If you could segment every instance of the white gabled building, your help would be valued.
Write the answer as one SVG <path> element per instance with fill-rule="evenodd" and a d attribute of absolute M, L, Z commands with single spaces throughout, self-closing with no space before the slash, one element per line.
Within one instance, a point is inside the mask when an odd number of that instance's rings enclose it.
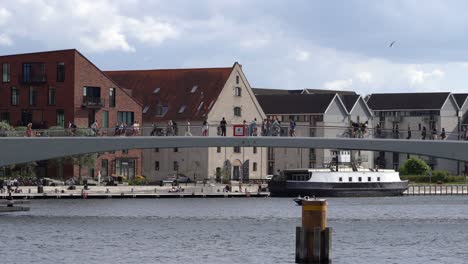
<path fill-rule="evenodd" d="M 334 91 L 305 89 L 297 90 L 254 89 L 258 100 L 267 115 L 271 119 L 279 119 L 283 128 L 282 136 L 287 136 L 287 132 L 290 120 L 293 119 L 296 123 L 296 136 L 300 136 L 345 137 L 349 137 L 349 135 L 351 121 L 357 121 L 363 123 L 367 121 L 372 129 L 372 115 L 364 100 L 353 92 L 345 92 L 338 94 Z M 310 168 L 323 167 L 328 165 L 333 157 L 328 149 L 289 148 L 269 148 L 268 163 L 268 174 L 275 174 L 279 170 L 298 168 Z M 353 162 L 357 163 L 365 167 L 373 167 L 373 156 L 372 152 L 353 151 Z"/>
<path fill-rule="evenodd" d="M 209 136 L 218 135 L 218 127 L 223 116 L 228 123 L 227 136 L 233 135 L 232 125 L 242 125 L 244 120 L 249 124 L 256 118 L 260 127 L 261 121 L 266 117 L 257 100 L 244 73 L 240 64 L 234 63 L 233 67 L 219 68 L 177 69 L 159 70 L 113 71 L 105 73 L 123 87 L 129 90 L 135 98 L 139 99 L 144 106 L 143 113 L 143 122 L 145 127 L 151 127 L 154 123 L 162 133 L 167 131 L 167 124 L 170 119 L 178 125 L 178 135 L 183 136 L 186 131 L 187 120 L 191 123 L 190 133 L 201 137 L 203 120 L 209 122 Z M 143 150 L 143 174 L 152 182 L 156 182 L 177 173 L 187 175 L 193 180 L 213 179 L 250 180 L 260 180 L 266 176 L 267 156 L 266 148 L 244 148 L 221 147 L 215 148 L 165 149 Z M 149 136 L 152 129 L 145 129 L 144 133 Z"/>
<path fill-rule="evenodd" d="M 434 127 L 440 140 L 440 134 L 444 127 L 448 139 L 458 140 L 460 125 L 460 120 L 462 115 L 456 99 L 450 92 L 438 92 L 436 93 L 394 93 L 372 94 L 368 97 L 367 104 L 374 114 L 374 127 L 379 125 L 381 132 L 379 137 L 386 138 L 394 138 L 407 139 L 409 134 L 407 130 L 411 130 L 410 139 L 420 139 L 431 140 Z M 399 153 L 381 152 L 376 155 L 378 160 L 376 163 L 383 167 L 388 168 L 398 169 L 410 155 L 405 153 Z M 459 174 L 461 169 L 460 165 L 457 161 L 423 156 L 419 156 L 424 160 L 435 170 L 443 170 L 448 171 L 453 174 Z M 423 133 L 425 127 L 426 133 L 425 139 Z"/>

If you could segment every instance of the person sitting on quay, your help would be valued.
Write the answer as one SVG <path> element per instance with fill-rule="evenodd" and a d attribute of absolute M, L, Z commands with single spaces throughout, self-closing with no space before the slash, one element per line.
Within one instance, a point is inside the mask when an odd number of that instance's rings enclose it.
<path fill-rule="evenodd" d="M 289 136 L 292 137 L 296 137 L 295 130 L 296 126 L 296 122 L 292 119 L 290 120 L 289 129 Z"/>
<path fill-rule="evenodd" d="M 431 136 L 432 134 L 432 140 L 437 140 L 437 129 L 434 127 L 432 130 Z"/>

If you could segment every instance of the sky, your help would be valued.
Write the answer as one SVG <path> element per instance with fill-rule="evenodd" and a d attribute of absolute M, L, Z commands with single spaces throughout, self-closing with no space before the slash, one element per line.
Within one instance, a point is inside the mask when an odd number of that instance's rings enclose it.
<path fill-rule="evenodd" d="M 0 55 L 76 48 L 103 70 L 185 68 L 231 67 L 236 61 L 243 65 L 243 70 L 252 87 L 265 88 L 296 89 L 308 88 L 321 89 L 353 90 L 361 94 L 389 92 L 430 92 L 434 91 L 468 92 L 468 17 L 466 13 L 468 2 L 447 0 L 364 1 L 354 0 L 341 1 L 297 0 L 170 0 L 0 0 Z"/>

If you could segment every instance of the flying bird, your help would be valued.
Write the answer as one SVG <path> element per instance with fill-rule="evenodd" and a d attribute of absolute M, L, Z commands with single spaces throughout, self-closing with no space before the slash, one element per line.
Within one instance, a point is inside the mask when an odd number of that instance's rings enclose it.
<path fill-rule="evenodd" d="M 390 47 L 392 47 L 395 43 L 397 41 L 392 41 L 389 46 Z"/>

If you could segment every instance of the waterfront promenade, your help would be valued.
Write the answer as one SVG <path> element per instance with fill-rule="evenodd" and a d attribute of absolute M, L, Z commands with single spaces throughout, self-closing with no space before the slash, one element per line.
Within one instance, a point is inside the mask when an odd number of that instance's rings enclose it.
<path fill-rule="evenodd" d="M 181 198 L 188 197 L 211 198 L 234 197 L 266 197 L 270 195 L 265 190 L 266 184 L 262 185 L 263 190 L 259 190 L 258 184 L 232 184 L 230 192 L 225 190 L 226 185 L 218 184 L 205 184 L 201 183 L 195 184 L 180 184 L 179 187 L 172 187 L 171 185 L 161 186 L 131 186 L 127 185 L 111 186 L 89 186 L 86 191 L 83 186 L 76 186 L 76 190 L 68 190 L 68 186 L 51 186 L 43 187 L 43 192 L 38 193 L 38 186 L 23 186 L 19 188 L 22 191 L 19 193 L 12 193 L 12 199 L 52 199 L 101 198 Z M 0 194 L 0 199 L 5 199 L 9 196 L 6 191 Z"/>

